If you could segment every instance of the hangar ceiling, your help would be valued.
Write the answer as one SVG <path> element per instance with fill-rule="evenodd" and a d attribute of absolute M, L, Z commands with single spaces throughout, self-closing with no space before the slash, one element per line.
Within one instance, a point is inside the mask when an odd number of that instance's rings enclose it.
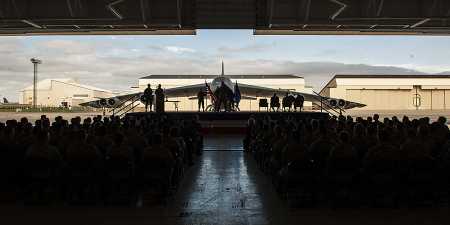
<path fill-rule="evenodd" d="M 446 0 L 0 0 L 0 35 L 97 34 L 195 34 L 195 29 L 254 29 L 255 34 L 362 34 L 440 35 L 450 35 L 450 1 Z"/>

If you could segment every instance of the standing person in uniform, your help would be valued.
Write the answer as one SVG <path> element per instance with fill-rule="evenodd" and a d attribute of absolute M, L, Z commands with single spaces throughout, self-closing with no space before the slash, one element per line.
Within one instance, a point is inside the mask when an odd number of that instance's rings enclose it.
<path fill-rule="evenodd" d="M 149 83 L 147 87 L 144 91 L 145 105 L 145 109 L 146 113 L 148 110 L 148 106 L 150 109 L 150 111 L 152 111 L 153 101 L 153 89 L 152 91 L 151 86 Z"/>
<path fill-rule="evenodd" d="M 159 84 L 157 89 L 155 90 L 156 102 L 155 106 L 155 110 L 157 113 L 161 113 L 164 112 L 164 93 L 163 89 L 162 89 L 160 84 Z"/>
<path fill-rule="evenodd" d="M 270 107 L 272 111 L 279 111 L 280 104 L 279 99 L 279 98 L 276 94 L 275 92 L 274 95 L 271 97 L 270 102 Z"/>
<path fill-rule="evenodd" d="M 197 92 L 198 104 L 198 112 L 199 110 L 199 113 L 201 108 L 204 113 L 205 109 L 204 105 L 205 97 L 206 93 L 202 90 L 204 89 L 200 89 L 198 93 Z"/>
<path fill-rule="evenodd" d="M 299 107 L 299 111 L 303 111 L 302 110 L 304 103 L 304 97 L 301 95 L 297 95 L 294 101 L 294 110 L 297 111 L 297 107 Z"/>

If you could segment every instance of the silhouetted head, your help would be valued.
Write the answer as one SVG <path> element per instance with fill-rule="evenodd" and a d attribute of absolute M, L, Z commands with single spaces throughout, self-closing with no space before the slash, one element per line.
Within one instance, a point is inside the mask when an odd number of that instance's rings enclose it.
<path fill-rule="evenodd" d="M 446 125 L 447 119 L 445 117 L 441 116 L 440 116 L 437 121 L 438 122 L 443 125 Z"/>
<path fill-rule="evenodd" d="M 21 124 L 28 124 L 28 119 L 26 117 L 22 117 L 20 121 L 21 121 Z"/>
<path fill-rule="evenodd" d="M 427 126 L 422 124 L 421 126 L 420 124 L 417 130 L 417 136 L 422 138 L 426 138 L 428 136 L 429 132 L 429 130 Z"/>
<path fill-rule="evenodd" d="M 147 87 L 150 88 L 152 86 L 149 84 L 147 84 Z"/>
<path fill-rule="evenodd" d="M 373 119 L 373 120 L 377 122 L 378 120 L 379 122 L 379 115 L 378 114 L 374 114 Z"/>

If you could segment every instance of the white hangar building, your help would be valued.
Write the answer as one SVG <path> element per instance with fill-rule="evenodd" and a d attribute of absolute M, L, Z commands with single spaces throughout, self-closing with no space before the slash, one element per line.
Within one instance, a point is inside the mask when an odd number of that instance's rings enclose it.
<path fill-rule="evenodd" d="M 56 107 L 67 105 L 68 106 L 77 106 L 81 103 L 88 101 L 94 100 L 100 98 L 105 98 L 112 97 L 113 93 L 110 91 L 98 88 L 91 86 L 80 84 L 74 79 L 66 78 L 68 79 L 47 79 L 37 82 L 37 105 L 41 106 Z M 21 104 L 33 104 L 33 84 L 20 91 L 19 102 Z"/>
<path fill-rule="evenodd" d="M 306 85 L 303 77 L 296 75 L 289 74 L 285 75 L 226 75 L 225 76 L 230 78 L 233 83 L 244 84 L 254 85 L 271 88 L 280 89 L 288 89 L 293 91 L 311 93 L 313 92 L 313 88 Z M 137 88 L 142 91 L 147 87 L 147 84 L 151 84 L 153 90 L 160 83 L 163 89 L 178 87 L 188 85 L 200 84 L 211 81 L 219 75 L 149 75 L 139 79 Z M 171 100 L 175 100 L 180 101 L 178 106 L 180 111 L 190 111 L 197 110 L 197 100 L 191 100 L 186 97 L 178 97 L 180 98 L 168 99 Z M 240 105 L 240 109 L 243 111 L 254 111 L 258 110 L 258 106 L 259 100 L 246 100 L 242 99 Z M 175 110 L 174 105 L 166 102 L 166 110 Z M 313 103 L 309 102 L 305 102 L 305 107 L 311 107 Z"/>
<path fill-rule="evenodd" d="M 439 110 L 450 109 L 450 75 L 335 75 L 321 91 L 320 94 L 324 96 L 339 98 L 362 103 L 368 106 L 361 108 L 361 110 Z"/>

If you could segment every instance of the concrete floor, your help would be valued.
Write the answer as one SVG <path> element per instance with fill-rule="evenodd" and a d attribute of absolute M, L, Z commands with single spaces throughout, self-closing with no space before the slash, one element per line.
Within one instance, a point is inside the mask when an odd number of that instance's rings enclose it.
<path fill-rule="evenodd" d="M 347 225 L 358 224 L 406 224 L 410 225 L 435 224 L 450 224 L 449 209 L 430 208 L 422 209 L 339 209 L 335 210 L 327 208 L 297 209 L 288 208 L 286 203 L 278 198 L 273 189 L 269 179 L 260 172 L 251 156 L 242 152 L 241 138 L 237 136 L 210 136 L 205 139 L 205 152 L 198 160 L 195 166 L 188 171 L 177 194 L 164 206 L 143 205 L 139 207 L 128 207 L 124 206 L 110 207 L 76 207 L 72 206 L 44 207 L 0 206 L 0 224 L 7 224 L 93 224 L 97 225 L 108 224 L 126 225 L 137 224 L 144 224 L 213 225 L 259 225 L 312 224 L 316 225 L 327 224 L 343 224 Z"/>

